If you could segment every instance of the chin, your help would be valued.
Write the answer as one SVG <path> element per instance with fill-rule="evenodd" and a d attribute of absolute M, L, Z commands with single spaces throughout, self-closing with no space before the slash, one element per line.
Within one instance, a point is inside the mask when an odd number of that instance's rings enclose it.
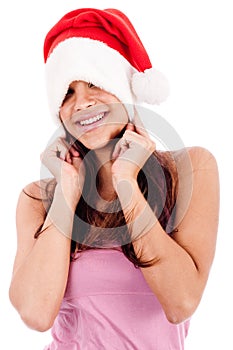
<path fill-rule="evenodd" d="M 114 140 L 115 141 L 114 139 L 107 139 L 105 140 L 100 140 L 100 142 L 82 142 L 85 147 L 91 150 L 96 150 L 105 148 L 110 146 L 113 145 L 113 141 L 115 144 Z"/>
<path fill-rule="evenodd" d="M 122 128 L 115 130 L 111 131 L 108 133 L 101 132 L 101 133 L 94 135 L 90 135 L 89 133 L 89 137 L 81 138 L 79 139 L 82 144 L 86 147 L 91 150 L 105 148 L 103 147 L 115 145 L 116 142 L 121 138 L 125 131 L 126 127 L 126 125 L 122 125 Z"/>

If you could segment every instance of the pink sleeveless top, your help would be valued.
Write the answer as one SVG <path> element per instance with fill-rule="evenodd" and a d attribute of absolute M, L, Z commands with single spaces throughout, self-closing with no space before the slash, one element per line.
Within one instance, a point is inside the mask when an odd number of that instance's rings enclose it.
<path fill-rule="evenodd" d="M 188 331 L 189 321 L 176 325 L 169 323 L 157 299 L 148 286 L 140 269 L 135 267 L 124 255 L 120 250 L 99 249 L 97 250 L 89 250 L 78 254 L 78 259 L 71 263 L 68 282 L 64 298 L 58 315 L 52 329 L 53 342 L 43 350 L 180 350 L 184 349 L 184 341 Z"/>

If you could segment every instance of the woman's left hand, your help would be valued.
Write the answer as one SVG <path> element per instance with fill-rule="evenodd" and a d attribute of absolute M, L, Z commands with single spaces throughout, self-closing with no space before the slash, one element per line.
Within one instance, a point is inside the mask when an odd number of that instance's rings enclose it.
<path fill-rule="evenodd" d="M 117 143 L 113 152 L 112 157 L 113 161 L 114 161 L 112 166 L 113 184 L 115 187 L 119 181 L 124 179 L 131 180 L 136 180 L 138 173 L 152 153 L 155 151 L 155 143 L 150 138 L 147 132 L 143 126 L 136 124 L 129 123 L 123 136 Z"/>

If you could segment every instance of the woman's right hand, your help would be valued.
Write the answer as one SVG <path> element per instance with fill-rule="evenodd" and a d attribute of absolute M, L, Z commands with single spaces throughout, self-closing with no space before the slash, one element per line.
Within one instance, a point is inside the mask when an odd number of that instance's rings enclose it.
<path fill-rule="evenodd" d="M 78 201 L 82 192 L 83 187 L 85 178 L 85 168 L 81 157 L 79 153 L 74 146 L 69 144 L 64 138 L 58 137 L 53 143 L 49 145 L 41 155 L 41 162 L 45 165 L 55 178 L 58 186 L 59 186 L 65 196 L 66 200 L 74 202 L 76 199 L 76 205 Z"/>

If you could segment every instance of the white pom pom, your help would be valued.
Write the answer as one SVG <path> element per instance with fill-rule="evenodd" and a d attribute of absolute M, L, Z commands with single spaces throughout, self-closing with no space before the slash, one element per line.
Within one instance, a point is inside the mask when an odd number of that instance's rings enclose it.
<path fill-rule="evenodd" d="M 132 80 L 132 89 L 137 99 L 137 102 L 144 102 L 150 104 L 159 104 L 164 101 L 165 101 L 169 94 L 169 85 L 168 81 L 164 75 L 160 72 L 155 69 L 151 68 L 152 69 L 147 69 L 143 72 L 138 72 L 133 75 Z"/>

